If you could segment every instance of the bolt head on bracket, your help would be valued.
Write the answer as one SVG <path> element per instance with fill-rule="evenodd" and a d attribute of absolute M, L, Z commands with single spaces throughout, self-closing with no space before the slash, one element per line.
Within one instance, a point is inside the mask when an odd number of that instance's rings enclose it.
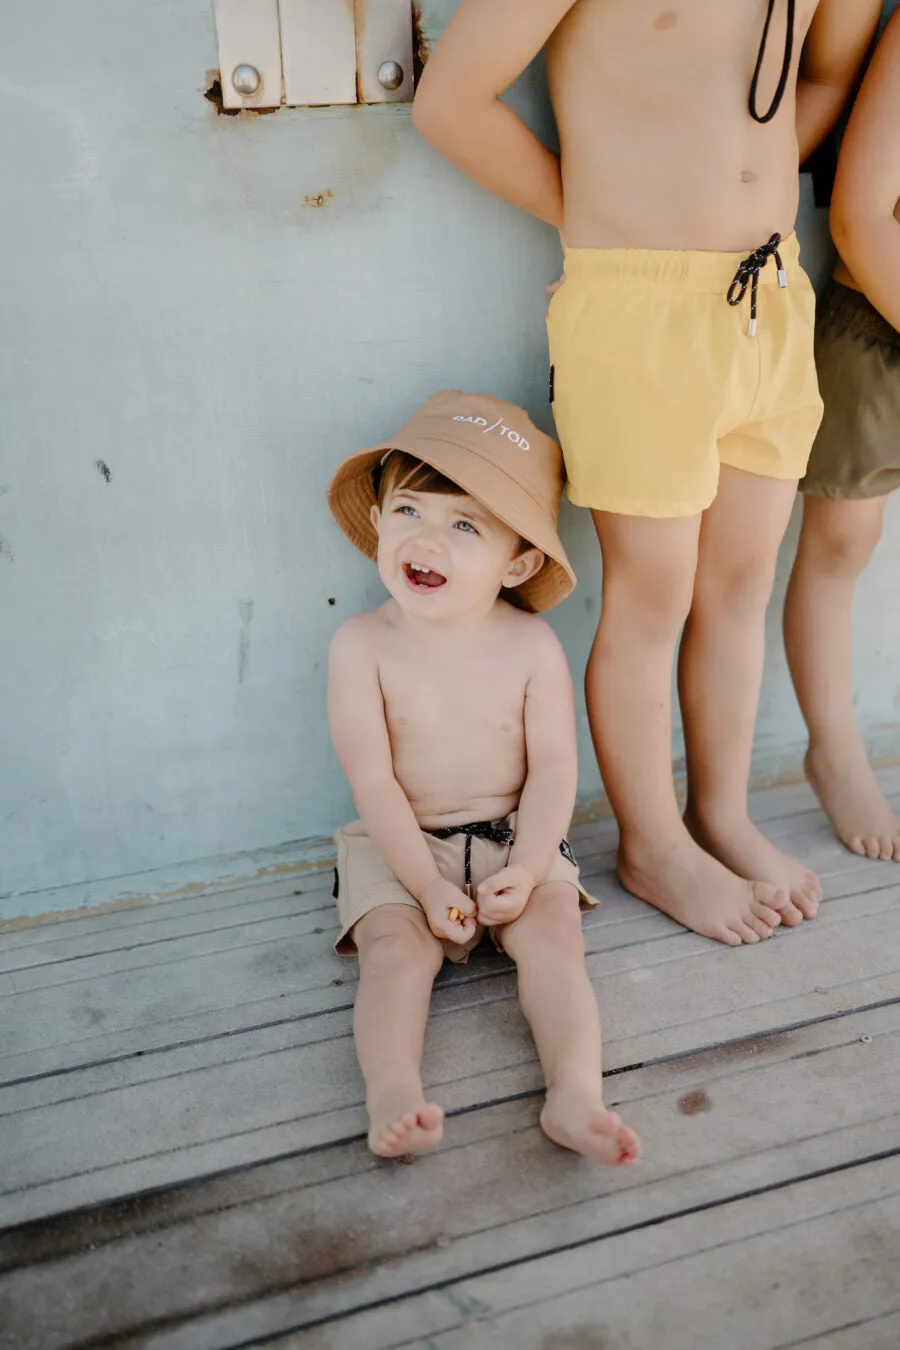
<path fill-rule="evenodd" d="M 261 86 L 261 77 L 257 68 L 249 64 L 239 64 L 232 73 L 232 84 L 237 93 L 243 97 L 248 97 L 257 93 Z"/>
<path fill-rule="evenodd" d="M 400 87 L 404 79 L 404 70 L 398 62 L 390 60 L 381 64 L 378 71 L 378 82 L 386 90 L 393 91 Z"/>

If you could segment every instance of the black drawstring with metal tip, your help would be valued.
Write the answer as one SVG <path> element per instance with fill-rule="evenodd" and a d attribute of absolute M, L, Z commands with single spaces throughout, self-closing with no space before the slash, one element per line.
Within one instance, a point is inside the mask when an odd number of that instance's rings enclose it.
<path fill-rule="evenodd" d="M 471 898 L 472 881 L 471 866 L 471 846 L 473 837 L 483 838 L 495 843 L 509 845 L 513 844 L 514 834 L 512 830 L 489 821 L 484 821 L 426 831 L 437 839 L 447 839 L 460 834 L 465 835 L 465 849 L 464 860 L 466 893 Z"/>
<path fill-rule="evenodd" d="M 728 303 L 733 306 L 739 306 L 746 294 L 749 285 L 751 293 L 750 316 L 748 331 L 750 337 L 755 337 L 757 328 L 757 296 L 760 271 L 773 256 L 777 267 L 779 287 L 783 288 L 787 286 L 787 279 L 778 248 L 782 237 L 775 232 L 766 244 L 757 249 L 741 262 L 727 292 Z"/>
<path fill-rule="evenodd" d="M 795 0 L 787 0 L 787 23 L 784 56 L 780 78 L 770 106 L 765 114 L 760 114 L 756 104 L 758 83 L 766 51 L 768 36 L 775 7 L 776 0 L 768 0 L 768 8 L 756 65 L 752 79 L 749 97 L 749 110 L 752 118 L 757 122 L 763 124 L 772 120 L 780 107 L 786 88 L 793 52 L 793 44 L 795 21 Z"/>

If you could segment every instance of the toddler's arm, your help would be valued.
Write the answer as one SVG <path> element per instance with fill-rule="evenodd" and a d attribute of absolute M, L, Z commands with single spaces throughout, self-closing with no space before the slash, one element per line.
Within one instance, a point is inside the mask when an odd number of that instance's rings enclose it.
<path fill-rule="evenodd" d="M 474 905 L 459 888 L 441 877 L 407 797 L 395 776 L 376 662 L 365 629 L 353 619 L 336 632 L 329 651 L 328 718 L 333 743 L 366 830 L 389 867 L 422 908 L 435 935 L 465 943 L 475 930 Z M 447 916 L 452 907 L 464 914 L 463 921 L 451 923 Z"/>
<path fill-rule="evenodd" d="M 563 200 L 559 159 L 540 142 L 500 96 L 535 57 L 575 0 L 462 0 L 428 62 L 415 97 L 412 119 L 422 136 L 469 177 L 502 198 L 559 228 L 562 224 Z"/>
<path fill-rule="evenodd" d="M 893 327 L 900 331 L 900 141 L 900 11 L 895 11 L 881 38 L 856 101 L 841 148 L 831 208 L 831 231 L 838 251 L 857 284 Z"/>
<path fill-rule="evenodd" d="M 834 127 L 851 93 L 854 83 L 876 32 L 882 7 L 881 0 L 855 0 L 851 5 L 844 0 L 820 0 L 803 48 L 799 70 L 797 90 L 797 131 L 801 163 L 805 160 Z"/>
<path fill-rule="evenodd" d="M 577 787 L 577 750 L 573 687 L 563 648 L 549 626 L 539 625 L 536 664 L 528 683 L 524 710 L 527 760 L 527 776 L 519 802 L 515 842 L 509 866 L 478 886 L 478 916 L 483 922 L 510 923 L 522 912 L 534 887 L 545 877 L 570 825 Z"/>

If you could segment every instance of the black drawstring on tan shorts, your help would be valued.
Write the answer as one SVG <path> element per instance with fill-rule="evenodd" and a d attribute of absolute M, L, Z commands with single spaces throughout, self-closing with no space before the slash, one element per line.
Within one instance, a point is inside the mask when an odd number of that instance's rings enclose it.
<path fill-rule="evenodd" d="M 496 843 L 512 847 L 515 841 L 514 833 L 511 829 L 490 821 L 485 821 L 424 831 L 431 836 L 440 839 L 448 839 L 458 834 L 466 835 L 464 858 L 465 890 L 470 899 L 472 898 L 471 845 L 473 837 L 483 838 Z M 561 855 L 574 866 L 578 865 L 567 839 L 562 839 L 559 848 Z"/>
<path fill-rule="evenodd" d="M 757 92 L 759 78 L 766 51 L 769 32 L 775 8 L 776 0 L 768 0 L 768 9 L 755 68 L 752 79 L 749 97 L 749 109 L 751 117 L 758 123 L 765 124 L 774 118 L 780 106 L 786 89 L 793 52 L 793 42 L 795 22 L 795 0 L 787 0 L 787 19 L 785 45 L 781 74 L 769 108 L 764 114 L 760 114 L 757 107 Z"/>
<path fill-rule="evenodd" d="M 749 285 L 751 291 L 750 316 L 748 331 L 750 337 L 755 337 L 757 328 L 757 297 L 759 277 L 761 271 L 770 258 L 774 257 L 777 268 L 779 288 L 787 287 L 787 279 L 778 247 L 781 242 L 781 236 L 775 232 L 766 244 L 757 249 L 741 262 L 727 292 L 728 303 L 733 306 L 739 305 L 744 298 Z"/>
<path fill-rule="evenodd" d="M 473 836 L 504 845 L 512 845 L 514 838 L 514 831 L 489 820 L 467 824 L 425 831 L 436 839 L 447 839 L 460 834 L 465 836 L 465 846 L 464 861 L 466 894 L 472 899 L 471 848 Z"/>

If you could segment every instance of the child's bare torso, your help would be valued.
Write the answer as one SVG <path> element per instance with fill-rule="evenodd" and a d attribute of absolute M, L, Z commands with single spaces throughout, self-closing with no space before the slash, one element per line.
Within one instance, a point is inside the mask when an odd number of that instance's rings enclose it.
<path fill-rule="evenodd" d="M 748 96 L 766 10 L 765 0 L 579 0 L 550 39 L 547 49 L 548 77 L 561 140 L 565 214 L 564 230 L 567 246 L 751 251 L 776 231 L 785 236 L 793 227 L 798 201 L 795 77 L 800 51 L 819 0 L 798 0 L 791 72 L 781 107 L 771 122 L 760 126 L 748 114 Z M 777 4 L 757 96 L 760 112 L 766 112 L 779 79 L 784 51 L 786 4 Z"/>
<path fill-rule="evenodd" d="M 535 659 L 538 618 L 516 610 L 501 601 L 476 638 L 439 635 L 429 641 L 400 623 L 394 601 L 364 616 L 382 692 L 395 774 L 423 829 L 501 818 L 517 808 L 527 769 L 524 714 L 528 683 Z"/>

